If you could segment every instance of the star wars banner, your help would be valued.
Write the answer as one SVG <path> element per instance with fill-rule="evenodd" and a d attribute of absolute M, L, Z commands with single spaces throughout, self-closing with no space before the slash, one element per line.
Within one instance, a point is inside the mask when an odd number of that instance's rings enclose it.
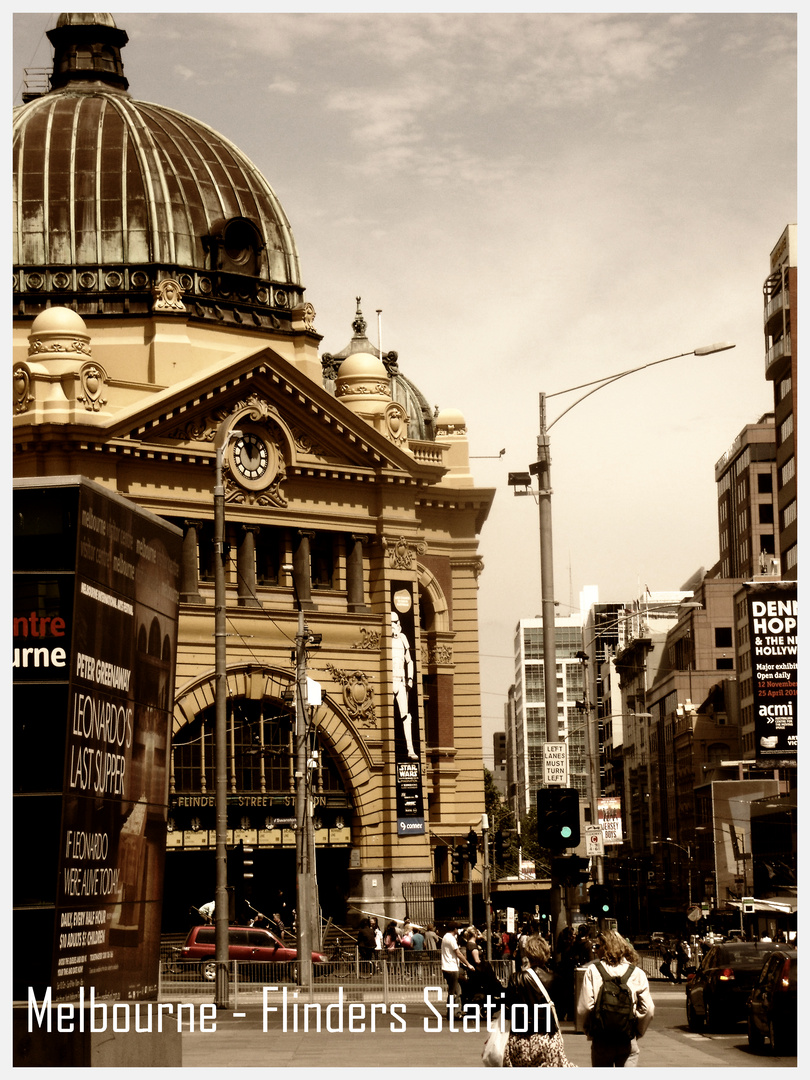
<path fill-rule="evenodd" d="M 794 764 L 797 757 L 797 654 L 798 610 L 796 583 L 751 584 L 748 588 L 748 599 L 756 757 L 775 764 L 780 760 Z"/>
<path fill-rule="evenodd" d="M 391 637 L 392 683 L 395 741 L 397 831 L 400 836 L 425 833 L 422 787 L 422 769 L 419 712 L 419 694 L 416 682 L 414 600 L 412 583 L 408 582 L 392 582 L 391 587 Z"/>

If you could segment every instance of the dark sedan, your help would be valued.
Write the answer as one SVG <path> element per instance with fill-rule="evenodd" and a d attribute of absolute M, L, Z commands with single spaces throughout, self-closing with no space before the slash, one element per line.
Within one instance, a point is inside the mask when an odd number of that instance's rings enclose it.
<path fill-rule="evenodd" d="M 746 1020 L 748 997 L 761 972 L 764 959 L 779 946 L 774 942 L 727 942 L 710 948 L 695 973 L 686 984 L 686 1011 L 689 1028 L 693 1031 L 717 1030 Z"/>
<path fill-rule="evenodd" d="M 748 1039 L 751 1049 L 762 1050 L 766 1039 L 770 1044 L 771 1052 L 778 1055 L 795 1053 L 797 1044 L 797 950 L 782 947 L 775 950 L 764 962 L 759 976 L 748 1000 Z"/>

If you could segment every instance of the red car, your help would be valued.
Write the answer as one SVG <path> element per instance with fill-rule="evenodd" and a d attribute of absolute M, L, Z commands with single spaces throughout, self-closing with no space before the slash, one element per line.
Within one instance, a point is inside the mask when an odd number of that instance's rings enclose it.
<path fill-rule="evenodd" d="M 255 927 L 228 926 L 228 959 L 246 962 L 289 963 L 297 960 L 297 949 L 286 946 L 271 930 Z M 207 981 L 215 980 L 215 926 L 203 925 L 191 928 L 181 952 L 181 957 L 184 962 L 200 960 L 201 973 Z M 312 952 L 312 960 L 316 963 L 325 963 L 328 957 L 317 952 Z"/>

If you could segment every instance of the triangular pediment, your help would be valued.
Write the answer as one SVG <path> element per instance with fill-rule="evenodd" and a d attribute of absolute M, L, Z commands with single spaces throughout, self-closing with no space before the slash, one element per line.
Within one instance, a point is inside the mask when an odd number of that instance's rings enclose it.
<path fill-rule="evenodd" d="M 108 433 L 114 437 L 191 452 L 212 452 L 218 427 L 227 417 L 249 415 L 251 425 L 267 428 L 269 436 L 283 441 L 288 466 L 299 468 L 400 472 L 419 482 L 436 483 L 444 473 L 439 446 L 434 462 L 419 461 L 355 414 L 332 395 L 270 349 L 266 348 L 223 369 L 216 369 L 160 393 L 116 418 Z"/>

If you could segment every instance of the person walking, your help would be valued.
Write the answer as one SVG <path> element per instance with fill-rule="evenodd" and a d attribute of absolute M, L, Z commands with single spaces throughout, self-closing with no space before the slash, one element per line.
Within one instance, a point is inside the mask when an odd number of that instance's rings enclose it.
<path fill-rule="evenodd" d="M 525 966 L 511 975 L 506 990 L 505 1002 L 511 1021 L 511 1029 L 506 1045 L 503 1063 L 504 1067 L 575 1067 L 567 1059 L 560 1027 L 551 993 L 554 977 L 548 969 L 551 952 L 549 945 L 538 933 L 527 936 L 521 948 Z"/>
<path fill-rule="evenodd" d="M 595 961 L 586 968 L 577 1004 L 577 1021 L 591 1043 L 591 1067 L 637 1067 L 639 1055 L 638 1041 L 643 1035 L 654 1016 L 654 1005 L 646 976 L 641 968 L 630 962 L 627 955 L 635 955 L 628 943 L 615 931 L 609 930 L 599 934 Z"/>
<path fill-rule="evenodd" d="M 433 923 L 429 923 L 426 929 L 424 937 L 424 949 L 429 952 L 434 952 L 439 950 L 440 944 L 440 940 Z"/>
<path fill-rule="evenodd" d="M 462 966 L 472 971 L 472 966 L 464 956 L 458 942 L 456 925 L 452 922 L 445 925 L 445 933 L 440 944 L 442 972 L 447 988 L 448 999 L 446 1013 L 450 1017 L 450 999 L 452 998 L 457 1008 L 460 1004 L 461 997 L 459 972 Z"/>
<path fill-rule="evenodd" d="M 360 956 L 360 960 L 369 965 L 369 975 L 374 964 L 376 949 L 376 938 L 372 928 L 370 919 L 366 917 L 361 922 L 358 930 L 357 941 Z"/>

